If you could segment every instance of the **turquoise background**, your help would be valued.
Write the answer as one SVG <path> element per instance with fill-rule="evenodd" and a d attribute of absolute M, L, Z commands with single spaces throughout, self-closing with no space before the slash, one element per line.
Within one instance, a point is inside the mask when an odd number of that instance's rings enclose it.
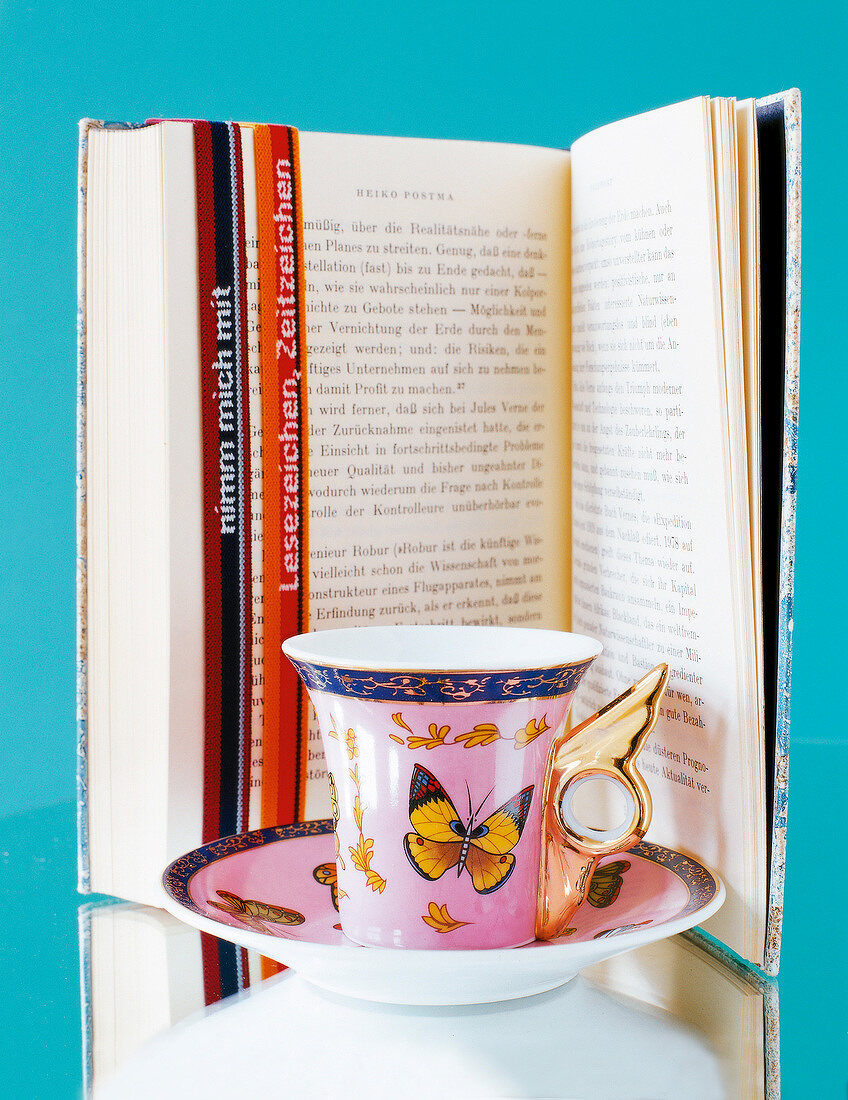
<path fill-rule="evenodd" d="M 804 157 L 802 367 L 789 868 L 784 952 L 795 959 L 780 992 L 796 1005 L 809 1004 L 810 1034 L 790 1030 L 784 1037 L 784 1095 L 800 1095 L 810 1064 L 823 1072 L 814 1095 L 844 1095 L 844 1004 L 822 962 L 799 963 L 811 943 L 845 953 L 836 906 L 843 893 L 838 844 L 848 739 L 841 703 L 846 621 L 844 409 L 848 408 L 848 375 L 843 348 L 846 142 L 838 111 L 844 106 L 847 15 L 843 4 L 665 5 L 642 3 L 501 5 L 458 3 L 60 4 L 0 2 L 0 135 L 5 151 L 0 162 L 0 319 L 0 453 L 4 458 L 0 504 L 0 589 L 3 595 L 0 773 L 2 903 L 20 912 L 22 897 L 41 959 L 31 1005 L 50 1005 L 60 1023 L 50 1065 L 54 1083 L 79 1078 L 74 998 L 55 978 L 72 966 L 72 926 L 39 893 L 46 879 L 72 881 L 75 732 L 74 532 L 76 125 L 81 116 L 137 121 L 151 116 L 233 118 L 291 123 L 304 129 L 479 139 L 564 146 L 598 124 L 698 94 L 761 95 L 793 85 L 802 88 Z M 18 1041 L 19 1064 L 44 1058 L 34 1038 Z M 823 849 L 829 860 L 821 882 L 809 859 Z M 812 918 L 804 900 L 812 878 L 816 893 Z"/>
<path fill-rule="evenodd" d="M 3 201 L 0 206 L 2 337 L 0 341 L 0 452 L 5 457 L 0 508 L 0 580 L 4 597 L 0 816 L 61 801 L 74 795 L 74 504 L 76 125 L 80 116 L 137 121 L 153 116 L 229 118 L 289 122 L 303 129 L 496 140 L 562 146 L 606 121 L 698 94 L 758 95 L 797 85 L 803 92 L 803 282 L 801 415 L 792 738 L 848 743 L 848 730 L 818 682 L 839 683 L 846 614 L 844 454 L 839 451 L 848 392 L 840 325 L 846 303 L 835 257 L 846 236 L 845 143 L 836 112 L 844 91 L 845 7 L 770 5 L 764 19 L 751 8 L 723 3 L 684 9 L 654 4 L 532 5 L 525 15 L 499 4 L 244 4 L 30 4 L 7 0 L 0 7 Z M 813 794 L 794 786 L 793 800 Z"/>

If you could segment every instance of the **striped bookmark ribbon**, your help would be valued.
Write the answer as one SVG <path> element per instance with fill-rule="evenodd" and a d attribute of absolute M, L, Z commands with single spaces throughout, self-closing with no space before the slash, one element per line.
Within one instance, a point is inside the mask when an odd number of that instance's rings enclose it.
<path fill-rule="evenodd" d="M 199 122 L 194 124 L 197 201 L 200 332 L 200 378 L 203 455 L 205 631 L 205 738 L 203 843 L 247 828 L 251 700 L 251 652 L 252 646 L 248 388 L 247 370 L 246 275 L 241 137 L 235 124 Z"/>
<path fill-rule="evenodd" d="M 205 619 L 205 694 L 203 843 L 245 830 L 247 826 L 251 700 L 251 585 L 248 433 L 249 429 L 247 361 L 245 250 L 241 136 L 234 124 L 198 122 L 194 123 L 197 209 L 202 450 Z M 225 941 L 203 936 L 202 947 L 205 1000 L 209 1004 L 248 985 L 245 951 Z"/>
<path fill-rule="evenodd" d="M 308 538 L 305 285 L 297 132 L 281 126 L 253 126 L 258 224 L 262 422 L 263 590 L 262 623 L 254 622 L 251 598 L 251 527 L 246 259 L 242 131 L 238 124 L 194 122 L 198 241 L 205 615 L 205 721 L 203 843 L 248 829 L 253 665 L 252 638 L 256 628 L 263 642 L 263 741 L 261 826 L 284 824 L 304 819 L 308 758 L 308 709 L 305 690 L 280 650 L 284 638 L 308 629 L 307 542 Z M 246 953 L 230 944 L 203 937 L 203 959 L 207 1004 L 248 984 Z M 280 968 L 263 960 L 263 976 Z"/>
<path fill-rule="evenodd" d="M 308 596 L 307 547 L 308 534 L 305 280 L 297 131 L 290 127 L 254 126 L 259 256 L 261 371 L 263 402 L 263 498 L 265 531 L 264 576 L 264 730 L 262 792 L 262 824 L 282 824 L 304 820 L 308 760 L 308 709 L 305 689 L 280 649 L 285 638 L 308 629 Z"/>
<path fill-rule="evenodd" d="M 308 458 L 305 279 L 297 131 L 283 126 L 255 126 L 254 135 L 259 264 L 263 454 L 264 585 L 263 594 L 264 676 L 264 728 L 261 814 L 263 826 L 304 820 L 308 754 L 308 707 L 305 689 L 280 648 L 285 638 L 308 629 Z M 263 958 L 261 971 L 264 978 L 282 969 L 279 964 Z"/>

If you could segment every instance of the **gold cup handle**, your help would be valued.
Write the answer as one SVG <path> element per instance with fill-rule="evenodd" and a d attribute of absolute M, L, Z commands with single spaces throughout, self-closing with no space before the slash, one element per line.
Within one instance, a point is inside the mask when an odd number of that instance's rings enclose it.
<path fill-rule="evenodd" d="M 536 934 L 539 939 L 550 939 L 565 933 L 572 917 L 586 894 L 600 857 L 629 849 L 643 837 L 650 823 L 652 809 L 649 788 L 635 766 L 635 760 L 657 720 L 659 702 L 667 686 L 669 667 L 663 663 L 577 728 L 556 738 L 550 752 L 545 783 L 542 828 L 542 854 L 537 905 Z M 572 808 L 573 796 L 584 782 L 600 779 L 617 785 L 628 801 L 629 811 L 625 821 L 613 829 L 592 828 L 580 822 Z"/>

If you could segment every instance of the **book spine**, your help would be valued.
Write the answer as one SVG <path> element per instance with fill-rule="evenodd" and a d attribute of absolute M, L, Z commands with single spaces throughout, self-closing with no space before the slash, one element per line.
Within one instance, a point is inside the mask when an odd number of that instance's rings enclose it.
<path fill-rule="evenodd" d="M 766 972 L 777 975 L 779 965 L 783 904 L 787 810 L 788 806 L 788 770 L 794 601 L 794 579 L 799 400 L 801 252 L 801 111 L 800 92 L 794 90 L 784 95 L 784 121 L 786 140 L 787 187 L 786 202 L 787 221 L 786 322 L 783 490 L 781 510 L 781 554 L 779 587 L 780 599 L 778 647 L 777 735 L 775 774 L 775 841 L 772 853 L 771 888 L 766 948 Z"/>
<path fill-rule="evenodd" d="M 779 970 L 783 907 L 788 799 L 788 775 L 794 598 L 794 577 L 798 440 L 800 346 L 801 184 L 801 108 L 800 91 L 794 89 L 757 101 L 757 108 L 782 109 L 786 160 L 785 230 L 786 234 L 786 325 L 785 330 L 782 493 L 780 508 L 780 559 L 779 563 L 776 728 L 772 840 L 766 937 L 763 970 L 774 977 Z"/>

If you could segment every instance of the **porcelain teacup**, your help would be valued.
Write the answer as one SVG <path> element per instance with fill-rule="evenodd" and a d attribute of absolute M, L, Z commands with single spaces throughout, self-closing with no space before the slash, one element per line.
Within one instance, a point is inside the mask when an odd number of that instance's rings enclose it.
<path fill-rule="evenodd" d="M 579 681 L 603 648 L 596 640 L 580 635 L 542 629 L 460 626 L 384 626 L 327 630 L 291 637 L 282 646 L 306 686 L 318 718 L 326 758 L 336 839 L 339 910 L 343 933 L 358 944 L 427 949 L 512 947 L 565 934 L 571 917 L 585 897 L 600 858 L 630 848 L 644 835 L 651 817 L 651 795 L 634 761 L 654 723 L 669 671 L 663 664 L 577 729 L 568 728 L 569 709 Z M 626 812 L 611 828 L 584 824 L 573 800 L 581 785 L 599 779 L 622 793 Z"/>

